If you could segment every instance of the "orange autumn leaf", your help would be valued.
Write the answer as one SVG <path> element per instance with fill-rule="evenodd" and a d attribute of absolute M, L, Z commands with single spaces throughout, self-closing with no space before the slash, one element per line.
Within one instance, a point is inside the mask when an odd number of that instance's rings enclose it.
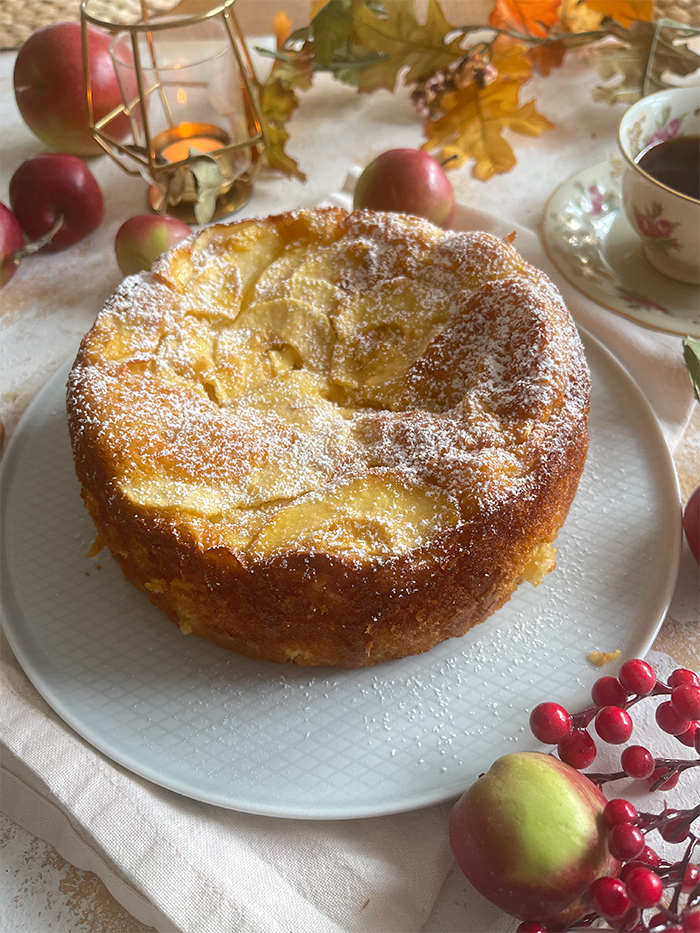
<path fill-rule="evenodd" d="M 494 27 L 540 38 L 547 36 L 549 28 L 558 22 L 561 0 L 497 0 L 489 18 L 489 24 Z"/>
<path fill-rule="evenodd" d="M 654 11 L 654 5 L 653 0 L 586 0 L 585 5 L 602 16 L 611 18 L 626 28 L 634 20 L 649 22 L 653 21 Z"/>
<path fill-rule="evenodd" d="M 282 48 L 285 42 L 291 33 L 291 21 L 284 11 L 280 11 L 274 16 L 273 23 L 274 31 L 276 42 L 276 47 L 278 51 Z"/>
<path fill-rule="evenodd" d="M 445 95 L 443 115 L 427 123 L 425 127 L 427 141 L 422 148 L 426 150 L 441 148 L 441 160 L 452 158 L 455 168 L 470 159 L 474 160 L 473 175 L 484 181 L 497 174 L 511 170 L 516 162 L 515 154 L 502 132 L 509 130 L 523 135 L 538 136 L 545 131 L 554 128 L 554 124 L 537 111 L 534 100 L 521 105 L 519 98 L 520 88 L 529 75 L 529 64 L 523 49 L 511 47 L 503 51 L 497 50 L 493 62 L 498 69 L 499 77 L 494 83 L 484 88 L 472 84 Z"/>
<path fill-rule="evenodd" d="M 489 19 L 491 26 L 538 38 L 546 38 L 552 26 L 561 25 L 560 19 L 562 0 L 497 0 Z M 528 57 L 535 69 L 544 75 L 548 75 L 553 68 L 560 67 L 564 59 L 566 48 L 560 41 L 533 47 L 528 53 Z M 516 42 L 512 37 L 501 37 L 501 41 Z"/>

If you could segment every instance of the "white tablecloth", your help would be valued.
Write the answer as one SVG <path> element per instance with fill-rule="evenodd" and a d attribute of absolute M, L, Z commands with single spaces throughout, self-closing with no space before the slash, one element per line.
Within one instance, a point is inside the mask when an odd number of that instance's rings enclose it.
<path fill-rule="evenodd" d="M 453 868 L 446 833 L 449 804 L 397 816 L 347 822 L 312 823 L 288 822 L 218 810 L 154 787 L 109 762 L 76 737 L 37 695 L 2 642 L 2 800 L 4 812 L 38 836 L 51 842 L 71 863 L 94 870 L 134 916 L 162 931 L 258 931 L 264 933 L 355 931 L 490 931 L 514 929 L 517 924 L 477 896 Z M 103 226 L 89 238 L 64 253 L 30 258 L 2 294 L 2 417 L 10 434 L 30 399 L 75 347 L 120 277 L 113 254 L 114 233 L 126 217 L 145 211 L 145 183 L 126 176 L 104 156 L 92 165 L 105 193 L 107 212 Z M 520 229 L 518 248 L 539 252 L 537 233 L 546 196 L 573 171 L 607 157 L 614 150 L 615 129 L 623 108 L 594 104 L 588 92 L 596 77 L 573 61 L 551 79 L 535 79 L 527 92 L 537 95 L 540 107 L 558 126 L 540 139 L 514 138 L 519 163 L 512 172 L 484 184 L 472 179 L 467 168 L 451 175 L 459 201 L 499 231 L 501 222 Z M 240 217 L 265 214 L 339 198 L 349 172 L 387 148 L 421 145 L 421 128 L 405 93 L 360 95 L 320 77 L 292 121 L 290 150 L 308 176 L 308 183 L 273 177 L 263 178 Z M 680 358 L 680 340 L 640 328 L 577 298 L 581 322 L 608 345 L 643 383 L 672 447 L 681 434 L 693 402 Z M 43 148 L 17 118 L 11 86 L 12 54 L 0 55 L 0 119 L 3 129 L 0 199 L 7 201 L 8 180 L 19 163 Z M 694 570 L 685 556 L 684 582 L 673 611 L 698 616 L 687 596 Z M 699 781 L 686 780 L 666 799 L 675 804 L 700 795 Z M 661 673 L 672 670 L 673 660 L 655 654 Z"/>

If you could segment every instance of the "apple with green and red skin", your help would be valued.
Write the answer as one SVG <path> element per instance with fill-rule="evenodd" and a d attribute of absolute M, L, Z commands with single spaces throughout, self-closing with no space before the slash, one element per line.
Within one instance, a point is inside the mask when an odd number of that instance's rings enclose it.
<path fill-rule="evenodd" d="M 151 268 L 153 262 L 165 251 L 192 234 L 191 228 L 185 223 L 177 218 L 166 215 L 144 214 L 129 218 L 118 230 L 115 240 L 115 252 L 119 267 L 124 275 L 130 275 Z"/>
<path fill-rule="evenodd" d="M 4 286 L 14 276 L 19 264 L 16 254 L 24 246 L 24 236 L 20 225 L 16 217 L 6 205 L 0 202 L 0 287 Z"/>
<path fill-rule="evenodd" d="M 72 154 L 60 153 L 40 153 L 22 163 L 12 177 L 9 187 L 12 210 L 29 240 L 36 240 L 48 233 L 61 217 L 62 224 L 49 243 L 43 247 L 43 251 L 59 251 L 82 239 L 98 227 L 104 217 L 104 200 L 101 188 L 95 177 L 83 160 Z"/>
<path fill-rule="evenodd" d="M 447 228 L 453 221 L 455 210 L 455 196 L 451 183 L 439 162 L 423 150 L 409 149 L 394 149 L 383 153 L 375 159 L 363 170 L 356 184 L 353 201 L 354 208 L 403 213 L 423 217 L 439 227 Z"/>
<path fill-rule="evenodd" d="M 585 895 L 592 882 L 600 876 L 619 874 L 620 864 L 608 851 L 608 828 L 603 816 L 606 799 L 597 787 L 583 774 L 552 756 L 537 752 L 517 752 L 500 758 L 456 803 L 450 817 L 450 842 L 457 863 L 471 884 L 485 897 L 506 912 L 522 920 L 568 922 L 578 919 L 589 909 Z"/>
<path fill-rule="evenodd" d="M 81 156 L 99 155 L 105 151 L 91 134 L 88 122 L 82 59 L 81 25 L 76 22 L 62 22 L 41 28 L 27 39 L 17 54 L 13 77 L 15 97 L 20 114 L 31 131 L 52 149 Z M 112 36 L 92 26 L 88 26 L 89 64 L 95 122 L 122 104 L 121 91 L 109 51 Z M 128 118 L 123 114 L 108 123 L 106 131 L 117 140 L 123 139 L 129 131 Z"/>

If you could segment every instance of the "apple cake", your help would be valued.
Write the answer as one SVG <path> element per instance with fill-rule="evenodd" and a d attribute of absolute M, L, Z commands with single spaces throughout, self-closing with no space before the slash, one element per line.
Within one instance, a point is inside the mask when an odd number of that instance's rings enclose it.
<path fill-rule="evenodd" d="M 100 536 L 129 579 L 186 632 L 254 658 L 308 665 L 365 666 L 426 651 L 444 639 L 460 636 L 502 606 L 522 580 L 537 584 L 555 564 L 553 543 L 572 503 L 586 458 L 590 379 L 578 332 L 558 292 L 544 274 L 525 262 L 510 243 L 485 233 L 443 231 L 414 216 L 333 209 L 302 210 L 206 228 L 166 252 L 149 272 L 125 278 L 82 342 L 68 381 L 67 411 L 74 458 L 83 498 Z"/>

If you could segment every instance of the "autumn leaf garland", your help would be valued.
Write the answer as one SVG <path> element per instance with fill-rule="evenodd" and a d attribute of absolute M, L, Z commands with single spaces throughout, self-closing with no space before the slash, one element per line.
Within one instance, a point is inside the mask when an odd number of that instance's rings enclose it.
<path fill-rule="evenodd" d="M 569 50 L 591 45 L 588 62 L 606 82 L 593 90 L 593 99 L 608 103 L 629 102 L 667 86 L 666 74 L 687 75 L 700 68 L 700 59 L 683 41 L 700 31 L 665 19 L 653 21 L 653 0 L 496 0 L 487 24 L 458 25 L 447 22 L 438 0 L 429 0 L 424 22 L 419 21 L 414 0 L 314 0 L 310 25 L 291 33 L 284 13 L 275 16 L 276 52 L 259 51 L 275 58 L 269 75 L 261 90 L 261 106 L 268 133 L 267 166 L 304 180 L 304 173 L 285 149 L 289 136 L 286 125 L 299 104 L 298 92 L 311 87 L 315 73 L 323 70 L 362 93 L 405 85 L 424 120 L 425 150 L 439 150 L 439 157 L 455 168 L 473 159 L 473 174 L 482 181 L 511 169 L 517 160 L 503 131 L 535 136 L 555 126 L 531 101 L 521 103 L 520 91 L 535 69 L 545 76 L 560 66 Z"/>

